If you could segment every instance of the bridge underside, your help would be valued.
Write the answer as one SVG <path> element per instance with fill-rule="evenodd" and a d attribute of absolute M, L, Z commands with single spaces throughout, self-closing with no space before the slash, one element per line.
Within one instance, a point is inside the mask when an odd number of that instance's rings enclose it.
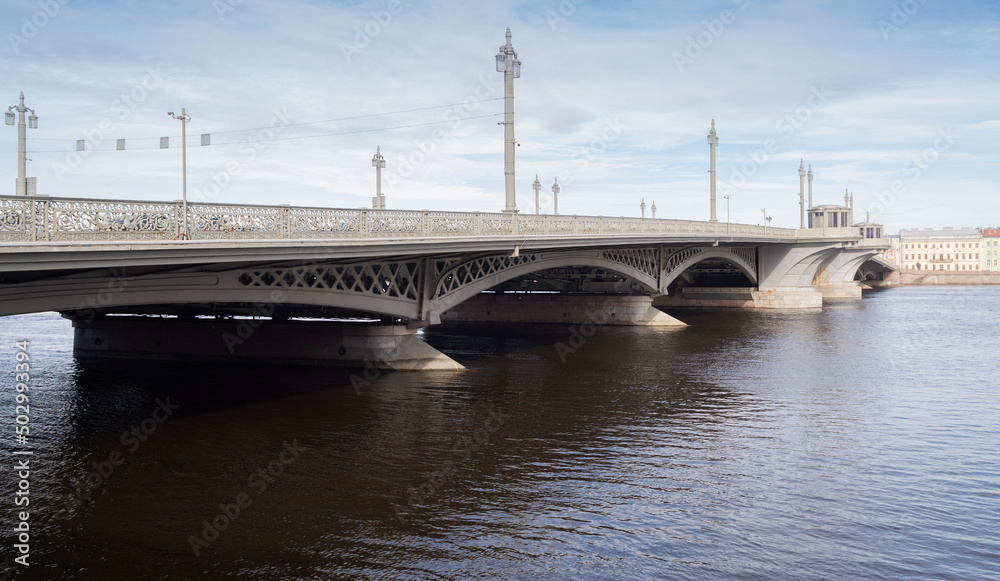
<path fill-rule="evenodd" d="M 734 306 L 764 308 L 820 307 L 824 296 L 855 296 L 857 269 L 876 252 L 827 244 L 784 246 L 722 246 L 694 245 L 522 250 L 502 254 L 494 252 L 399 256 L 360 260 L 332 259 L 180 265 L 133 265 L 100 269 L 71 268 L 0 273 L 0 315 L 57 310 L 74 321 L 81 355 L 118 355 L 172 350 L 176 356 L 238 352 L 256 360 L 265 360 L 264 353 L 243 344 L 281 343 L 293 350 L 281 356 L 308 351 L 301 359 L 332 365 L 377 361 L 377 366 L 398 369 L 436 369 L 461 367 L 413 344 L 415 329 L 445 321 L 537 322 L 648 325 L 684 325 L 653 306 Z M 170 340 L 177 333 L 201 332 L 214 324 L 214 345 Z M 304 325 L 303 319 L 326 319 L 325 332 Z M 324 334 L 340 338 L 329 344 L 316 338 Z M 388 335 L 372 328 L 393 328 Z"/>

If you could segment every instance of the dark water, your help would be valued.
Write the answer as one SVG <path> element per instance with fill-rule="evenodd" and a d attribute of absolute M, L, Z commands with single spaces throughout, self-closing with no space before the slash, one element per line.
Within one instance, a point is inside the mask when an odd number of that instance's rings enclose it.
<path fill-rule="evenodd" d="M 0 549 L 9 578 L 50 579 L 991 579 L 1000 578 L 1000 288 L 902 289 L 883 292 L 809 312 L 704 312 L 677 315 L 692 325 L 683 329 L 601 328 L 583 342 L 565 326 L 503 328 L 446 326 L 427 331 L 425 339 L 470 368 L 462 373 L 384 373 L 366 383 L 348 372 L 317 369 L 75 361 L 68 322 L 51 313 L 0 319 L 0 443 L 4 469 L 0 473 Z M 15 450 L 26 449 L 15 442 L 15 339 L 30 339 L 30 567 L 15 565 Z M 145 441 L 123 432 L 137 425 Z M 224 530 L 206 531 L 205 521 L 214 521 Z"/>

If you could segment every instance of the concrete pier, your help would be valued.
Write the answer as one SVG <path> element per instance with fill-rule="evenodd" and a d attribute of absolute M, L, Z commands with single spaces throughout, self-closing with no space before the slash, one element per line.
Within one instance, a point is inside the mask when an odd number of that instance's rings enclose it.
<path fill-rule="evenodd" d="M 858 299 L 862 297 L 863 288 L 858 282 L 852 282 L 844 285 L 830 286 L 818 286 L 817 289 L 821 294 L 824 300 L 833 299 Z"/>
<path fill-rule="evenodd" d="M 344 367 L 374 366 L 381 369 L 396 370 L 460 370 L 464 367 L 415 336 L 415 331 L 403 325 L 288 320 L 248 319 L 187 319 L 133 316 L 110 316 L 87 321 L 75 318 L 74 353 L 79 356 L 119 358 L 146 358 L 189 361 L 245 360 L 256 363 L 297 364 Z"/>
<path fill-rule="evenodd" d="M 653 301 L 649 296 L 560 294 L 554 293 L 483 293 L 458 305 L 442 314 L 442 322 L 542 323 L 585 323 L 632 326 L 686 326 L 686 324 L 670 316 L 653 306 Z"/>
<path fill-rule="evenodd" d="M 760 309 L 798 309 L 821 308 L 823 303 L 823 294 L 812 288 L 777 288 L 775 289 L 759 290 L 753 291 L 753 297 L 754 307 Z"/>

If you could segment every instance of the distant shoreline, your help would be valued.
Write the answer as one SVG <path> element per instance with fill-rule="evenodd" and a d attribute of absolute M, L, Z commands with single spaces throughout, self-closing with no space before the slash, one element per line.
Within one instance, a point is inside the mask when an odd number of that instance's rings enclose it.
<path fill-rule="evenodd" d="M 928 270 L 901 269 L 891 275 L 887 282 L 902 286 L 941 286 L 1000 285 L 1000 272 L 970 271 L 972 272 Z"/>

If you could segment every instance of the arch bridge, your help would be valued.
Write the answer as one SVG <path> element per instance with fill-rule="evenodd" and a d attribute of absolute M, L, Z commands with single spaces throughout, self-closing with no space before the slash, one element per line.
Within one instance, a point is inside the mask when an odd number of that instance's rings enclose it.
<path fill-rule="evenodd" d="M 368 317 L 412 328 L 436 324 L 462 310 L 466 317 L 475 316 L 467 307 L 491 290 L 495 295 L 520 294 L 520 308 L 530 309 L 524 298 L 544 297 L 546 301 L 600 296 L 605 305 L 616 297 L 629 304 L 614 321 L 623 324 L 678 322 L 652 308 L 652 301 L 663 297 L 681 299 L 695 289 L 743 289 L 756 308 L 812 308 L 821 306 L 824 298 L 859 297 L 862 289 L 855 280 L 859 267 L 889 245 L 881 239 L 864 239 L 856 228 L 793 229 L 679 220 L 565 216 L 204 204 L 188 204 L 186 220 L 180 203 L 54 198 L 43 196 L 0 196 L 0 315 L 57 310 L 76 322 L 78 347 L 85 330 L 114 314 L 175 315 L 184 320 L 212 317 L 219 325 L 237 325 L 241 315 L 264 315 L 271 319 Z M 250 339 L 229 333 L 243 342 L 228 341 L 240 347 Z"/>

